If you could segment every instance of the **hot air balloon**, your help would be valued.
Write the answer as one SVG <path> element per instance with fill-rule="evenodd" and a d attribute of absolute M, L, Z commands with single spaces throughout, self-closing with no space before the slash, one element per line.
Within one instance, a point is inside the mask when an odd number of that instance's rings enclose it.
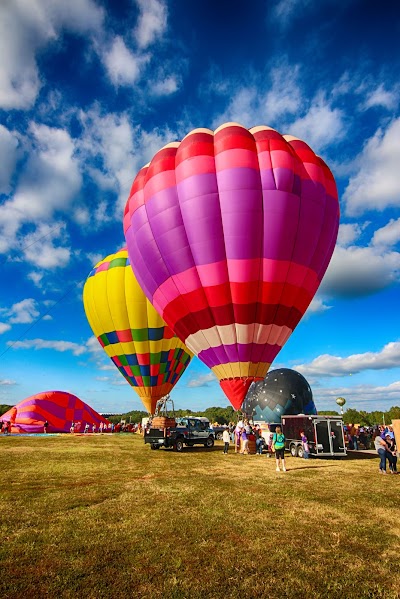
<path fill-rule="evenodd" d="M 263 126 L 247 129 L 237 123 L 226 123 L 214 131 L 196 128 L 181 141 L 169 144 L 157 152 L 149 164 L 141 169 L 134 180 L 124 213 L 124 231 L 131 264 L 139 283 L 150 301 L 179 338 L 214 372 L 234 408 L 239 410 L 251 382 L 264 379 L 272 362 L 297 325 L 316 292 L 331 258 L 338 232 L 339 208 L 336 185 L 332 173 L 322 159 L 315 154 L 305 142 Z"/>
<path fill-rule="evenodd" d="M 83 296 L 85 312 L 92 330 L 105 351 L 128 382 L 135 390 L 149 413 L 154 413 L 157 401 L 170 393 L 189 363 L 192 356 L 190 352 L 165 323 L 144 295 L 132 271 L 126 247 L 98 262 L 90 273 L 84 285 Z"/>
<path fill-rule="evenodd" d="M 242 411 L 257 421 L 263 421 L 269 423 L 281 423 L 281 416 L 302 414 L 309 415 L 317 415 L 317 410 L 313 398 L 311 387 L 305 377 L 295 370 L 284 368 L 274 370 L 270 370 L 267 374 L 264 380 L 252 384 L 248 391 L 242 406 Z"/>
<path fill-rule="evenodd" d="M 44 391 L 31 396 L 23 400 L 10 410 L 1 416 L 0 419 L 6 421 L 10 421 L 13 433 L 43 433 L 45 421 L 49 423 L 48 432 L 69 432 L 72 422 L 80 422 L 80 429 L 84 429 L 85 424 L 91 425 L 95 424 L 97 428 L 102 422 L 107 428 L 109 421 L 99 414 L 92 408 L 76 396 L 68 392 L 62 391 Z"/>

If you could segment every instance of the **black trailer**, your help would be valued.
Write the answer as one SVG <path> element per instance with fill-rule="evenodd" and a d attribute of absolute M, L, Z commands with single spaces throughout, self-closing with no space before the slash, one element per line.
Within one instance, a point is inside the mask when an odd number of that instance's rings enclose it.
<path fill-rule="evenodd" d="M 343 419 L 339 416 L 297 415 L 286 415 L 281 417 L 282 430 L 286 438 L 286 449 L 289 450 L 292 456 L 303 457 L 303 450 L 300 432 L 303 431 L 308 440 L 310 451 L 310 455 L 325 457 L 342 457 L 346 455 L 346 449 L 343 425 Z"/>

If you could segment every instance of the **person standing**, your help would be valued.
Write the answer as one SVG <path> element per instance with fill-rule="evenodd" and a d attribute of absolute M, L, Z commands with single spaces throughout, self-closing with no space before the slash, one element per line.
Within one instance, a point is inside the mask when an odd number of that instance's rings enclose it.
<path fill-rule="evenodd" d="M 285 450 L 285 437 L 280 426 L 277 426 L 274 434 L 273 435 L 273 445 L 275 450 L 276 464 L 276 471 L 280 473 L 280 460 L 282 465 L 282 471 L 286 473 L 285 458 L 284 454 Z"/>
<path fill-rule="evenodd" d="M 264 443 L 264 439 L 262 435 L 262 432 L 260 427 L 255 428 L 256 440 L 256 452 L 258 455 L 262 455 Z"/>
<path fill-rule="evenodd" d="M 379 430 L 374 433 L 374 445 L 377 452 L 380 458 L 379 473 L 387 475 L 386 468 L 386 457 L 387 445 L 380 435 L 380 431 Z"/>
<path fill-rule="evenodd" d="M 243 428 L 241 432 L 241 448 L 240 453 L 243 454 L 248 454 L 248 443 L 249 445 L 248 435 L 245 428 Z"/>
<path fill-rule="evenodd" d="M 302 443 L 303 451 L 303 457 L 304 459 L 308 459 L 309 458 L 310 448 L 309 450 L 309 445 L 307 437 L 304 432 L 303 430 L 300 434 Z"/>
<path fill-rule="evenodd" d="M 222 438 L 222 439 L 224 443 L 224 448 L 223 452 L 226 456 L 228 453 L 230 442 L 230 438 L 229 429 L 227 428 L 223 431 Z"/>
<path fill-rule="evenodd" d="M 391 438 L 390 434 L 387 434 L 386 437 L 387 450 L 386 451 L 386 456 L 389 462 L 389 469 L 391 474 L 397 474 L 397 449 L 396 445 L 395 440 Z"/>
<path fill-rule="evenodd" d="M 43 427 L 44 431 L 44 434 L 47 434 L 47 431 L 49 426 L 49 422 L 46 420 L 44 423 Z"/>

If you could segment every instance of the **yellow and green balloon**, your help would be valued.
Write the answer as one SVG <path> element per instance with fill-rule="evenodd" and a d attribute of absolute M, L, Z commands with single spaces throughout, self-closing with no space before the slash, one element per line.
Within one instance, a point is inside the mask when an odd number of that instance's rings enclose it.
<path fill-rule="evenodd" d="M 85 312 L 93 332 L 106 353 L 124 377 L 137 393 L 149 413 L 154 413 L 157 401 L 171 392 L 190 362 L 193 355 L 166 324 L 147 299 L 133 273 L 126 248 L 122 249 L 98 262 L 89 275 L 84 285 L 83 296 Z"/>

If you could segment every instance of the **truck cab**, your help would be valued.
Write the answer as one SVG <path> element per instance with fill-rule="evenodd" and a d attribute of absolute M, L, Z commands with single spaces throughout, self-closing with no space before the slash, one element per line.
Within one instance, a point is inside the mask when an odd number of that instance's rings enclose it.
<path fill-rule="evenodd" d="M 215 439 L 213 431 L 207 418 L 186 416 L 178 418 L 170 422 L 166 422 L 167 426 L 157 420 L 157 424 L 152 424 L 146 429 L 143 442 L 151 444 L 151 449 L 158 449 L 161 447 L 172 448 L 179 452 L 183 450 L 184 446 L 191 447 L 197 444 L 209 448 L 213 447 Z"/>

